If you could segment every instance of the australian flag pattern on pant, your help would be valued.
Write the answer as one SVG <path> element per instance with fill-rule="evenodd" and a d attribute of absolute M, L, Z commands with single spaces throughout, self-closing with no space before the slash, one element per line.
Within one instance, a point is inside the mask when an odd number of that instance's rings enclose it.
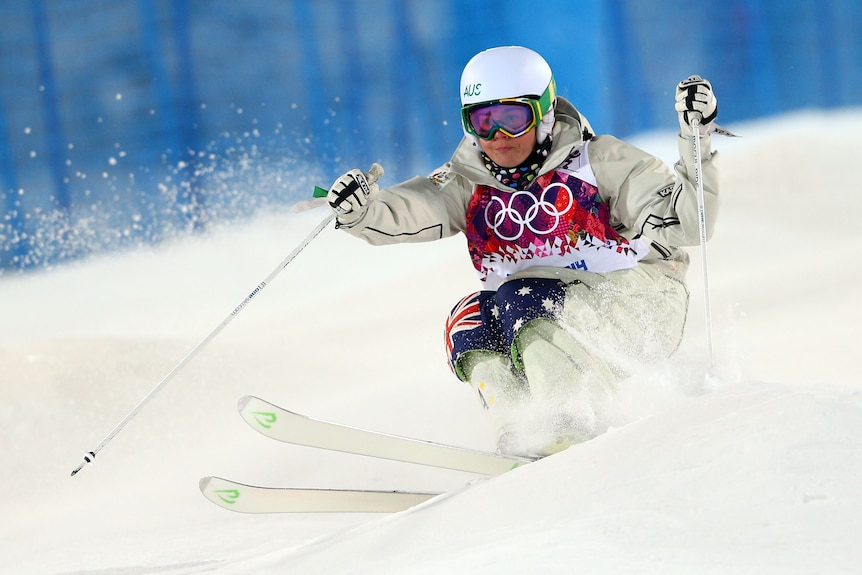
<path fill-rule="evenodd" d="M 467 379 L 458 367 L 458 357 L 468 351 L 481 350 L 497 352 L 509 356 L 513 351 L 513 343 L 518 332 L 524 325 L 537 318 L 556 319 L 564 300 L 566 284 L 556 279 L 534 278 L 521 278 L 505 282 L 495 291 L 480 291 L 464 297 L 452 310 L 445 326 L 446 347 L 450 367 L 461 380 Z"/>

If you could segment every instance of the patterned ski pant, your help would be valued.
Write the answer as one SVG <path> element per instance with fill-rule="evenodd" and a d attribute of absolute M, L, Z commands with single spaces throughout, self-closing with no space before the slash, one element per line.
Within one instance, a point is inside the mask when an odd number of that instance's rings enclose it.
<path fill-rule="evenodd" d="M 618 370 L 620 365 L 633 361 L 648 363 L 668 357 L 675 351 L 681 341 L 688 307 L 688 291 L 683 283 L 666 275 L 657 265 L 641 264 L 634 268 L 601 274 L 582 272 L 572 273 L 566 282 L 556 279 L 524 277 L 512 279 L 504 283 L 495 291 L 480 291 L 466 296 L 454 307 L 447 320 L 445 330 L 446 348 L 450 367 L 459 378 L 466 381 L 469 375 L 463 372 L 463 357 L 471 351 L 495 352 L 510 358 L 516 372 L 523 372 L 516 343 L 518 335 L 525 325 L 540 318 L 553 322 L 576 334 L 580 342 Z"/>

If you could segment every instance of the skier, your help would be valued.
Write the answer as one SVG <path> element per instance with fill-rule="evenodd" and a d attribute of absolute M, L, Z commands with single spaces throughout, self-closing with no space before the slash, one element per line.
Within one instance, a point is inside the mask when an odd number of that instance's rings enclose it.
<path fill-rule="evenodd" d="M 689 257 L 679 246 L 697 245 L 701 237 L 689 117 L 699 116 L 708 235 L 712 233 L 718 200 L 717 155 L 709 147 L 718 105 L 709 82 L 695 75 L 679 83 L 675 91 L 681 129 L 678 138 L 680 157 L 672 170 L 659 159 L 610 135 L 596 135 L 588 122 L 570 102 L 557 95 L 552 69 L 538 53 L 524 47 L 508 46 L 481 51 L 466 64 L 460 80 L 462 126 L 465 134 L 450 160 L 427 177 L 416 177 L 383 190 L 357 168 L 335 180 L 327 196 L 339 228 L 374 245 L 437 240 L 462 232 L 483 289 L 463 298 L 453 309 L 445 325 L 446 352 L 452 372 L 475 389 L 498 431 L 498 450 L 509 453 L 548 453 L 603 432 L 601 414 L 617 383 L 637 365 L 669 357 L 681 342 L 689 298 L 684 279 Z"/>

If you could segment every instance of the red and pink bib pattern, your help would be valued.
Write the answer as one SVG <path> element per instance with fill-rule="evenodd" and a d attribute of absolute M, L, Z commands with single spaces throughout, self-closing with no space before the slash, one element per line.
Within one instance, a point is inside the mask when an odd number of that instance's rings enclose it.
<path fill-rule="evenodd" d="M 601 199 L 597 186 L 576 176 L 577 172 L 561 167 L 537 178 L 526 191 L 504 191 L 485 185 L 477 185 L 468 207 L 466 232 L 471 260 L 487 289 L 495 289 L 510 275 L 535 266 L 566 267 L 600 273 L 634 267 L 649 251 L 648 246 L 639 240 L 629 241 L 614 230 L 610 222 L 610 206 Z M 588 179 L 593 179 L 589 165 L 584 165 L 577 170 Z M 583 153 L 578 159 L 583 162 Z"/>

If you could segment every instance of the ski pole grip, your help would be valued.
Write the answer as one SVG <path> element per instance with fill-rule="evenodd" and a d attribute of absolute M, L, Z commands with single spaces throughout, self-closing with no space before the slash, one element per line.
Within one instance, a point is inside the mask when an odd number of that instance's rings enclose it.
<path fill-rule="evenodd" d="M 372 165 L 369 170 L 365 175 L 367 181 L 369 185 L 377 182 L 384 173 L 384 169 L 380 164 L 375 162 Z M 313 194 L 313 198 L 323 198 L 327 197 L 329 190 L 316 185 Z"/>
<path fill-rule="evenodd" d="M 375 162 L 372 165 L 369 170 L 365 175 L 368 184 L 372 184 L 378 181 L 382 177 L 384 173 L 384 169 L 380 164 Z"/>

